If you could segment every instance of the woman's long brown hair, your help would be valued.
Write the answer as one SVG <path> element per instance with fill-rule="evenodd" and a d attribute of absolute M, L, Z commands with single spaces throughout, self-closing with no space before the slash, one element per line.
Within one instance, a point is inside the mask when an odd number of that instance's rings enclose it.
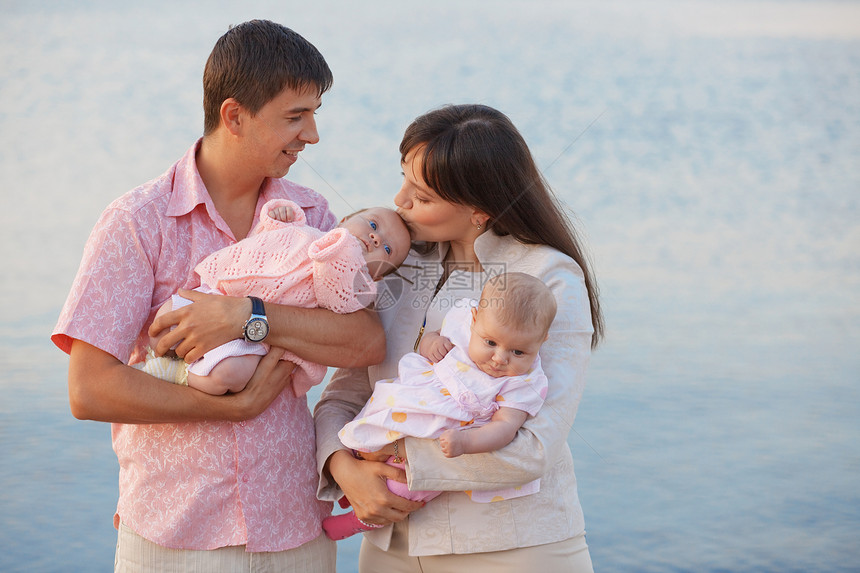
<path fill-rule="evenodd" d="M 509 235 L 523 243 L 550 246 L 572 258 L 582 269 L 589 299 L 593 329 L 592 348 L 597 346 L 605 333 L 597 286 L 575 228 L 537 167 L 524 139 L 507 116 L 491 107 L 475 104 L 446 106 L 429 112 L 415 119 L 405 133 L 399 149 L 403 160 L 410 151 L 420 146 L 423 159 L 423 179 L 444 200 L 477 208 L 489 216 L 488 227 L 499 236 Z"/>

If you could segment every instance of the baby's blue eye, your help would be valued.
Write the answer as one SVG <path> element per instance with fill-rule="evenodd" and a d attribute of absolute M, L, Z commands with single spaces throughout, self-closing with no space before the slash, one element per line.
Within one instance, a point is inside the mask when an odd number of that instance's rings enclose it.
<path fill-rule="evenodd" d="M 386 254 L 391 255 L 392 251 L 392 250 L 388 245 L 384 245 L 384 249 L 386 253 Z"/>
<path fill-rule="evenodd" d="M 520 356 L 524 355 L 524 352 L 520 350 L 514 350 L 513 353 L 516 356 Z"/>
<path fill-rule="evenodd" d="M 369 221 L 370 226 L 373 231 L 377 230 L 377 223 L 373 221 Z"/>
<path fill-rule="evenodd" d="M 492 340 L 486 340 L 486 344 L 491 347 L 495 347 L 496 346 L 496 342 Z"/>

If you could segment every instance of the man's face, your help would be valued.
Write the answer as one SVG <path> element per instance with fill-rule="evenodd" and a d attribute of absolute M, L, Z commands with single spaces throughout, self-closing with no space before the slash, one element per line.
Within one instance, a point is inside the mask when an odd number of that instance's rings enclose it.
<path fill-rule="evenodd" d="M 298 159 L 298 153 L 304 149 L 305 145 L 317 143 L 319 139 L 315 119 L 315 112 L 321 105 L 321 100 L 315 87 L 312 86 L 299 92 L 286 87 L 281 93 L 266 104 L 253 116 L 244 109 L 242 113 L 242 132 L 245 155 L 249 167 L 255 165 L 262 169 L 266 177 L 280 178 L 286 175 L 291 167 Z"/>

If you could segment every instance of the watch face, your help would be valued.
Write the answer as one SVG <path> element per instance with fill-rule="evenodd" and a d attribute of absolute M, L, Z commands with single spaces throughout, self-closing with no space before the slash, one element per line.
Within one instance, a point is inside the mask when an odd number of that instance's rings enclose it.
<path fill-rule="evenodd" d="M 248 322 L 246 326 L 246 337 L 249 341 L 256 342 L 262 341 L 267 336 L 269 329 L 267 321 L 259 318 Z"/>

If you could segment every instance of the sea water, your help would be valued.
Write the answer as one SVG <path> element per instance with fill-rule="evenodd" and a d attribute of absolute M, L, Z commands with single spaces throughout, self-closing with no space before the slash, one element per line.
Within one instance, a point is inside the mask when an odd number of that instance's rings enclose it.
<path fill-rule="evenodd" d="M 860 569 L 860 320 L 860 6 L 855 2 L 708 1 L 486 2 L 449 0 L 426 3 L 249 2 L 120 4 L 105 2 L 0 3 L 0 246 L 3 265 L 0 310 L 0 571 L 110 571 L 113 563 L 117 469 L 107 424 L 74 420 L 69 412 L 66 385 L 67 359 L 48 339 L 79 263 L 84 242 L 99 213 L 111 199 L 166 170 L 201 135 L 202 66 L 216 38 L 230 25 L 260 16 L 300 31 L 324 53 L 337 79 L 317 118 L 322 141 L 304 152 L 289 177 L 325 193 L 338 216 L 370 204 L 389 204 L 400 183 L 398 141 L 412 117 L 445 103 L 480 102 L 502 109 L 519 126 L 551 185 L 573 213 L 593 258 L 607 321 L 607 340 L 593 356 L 587 388 L 569 442 L 573 450 L 591 554 L 597 571 L 855 571 Z M 356 572 L 357 537 L 339 543 L 339 572 Z"/>

